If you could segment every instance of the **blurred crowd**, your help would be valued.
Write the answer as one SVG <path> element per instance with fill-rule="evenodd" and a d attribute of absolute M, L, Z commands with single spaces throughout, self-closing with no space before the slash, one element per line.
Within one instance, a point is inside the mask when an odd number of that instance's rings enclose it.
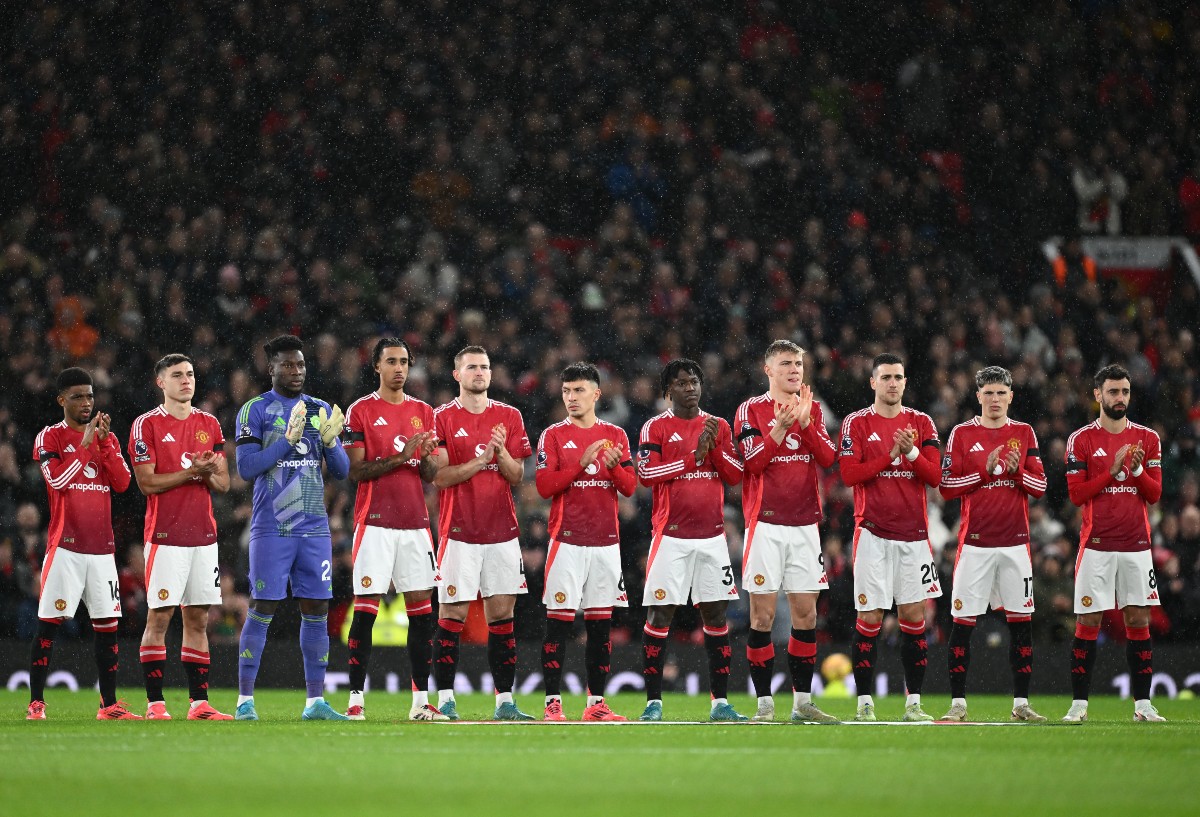
<path fill-rule="evenodd" d="M 1159 639 L 1200 639 L 1199 291 L 1185 271 L 1147 293 L 1116 277 L 1093 280 L 1075 252 L 1058 281 L 1037 250 L 1047 236 L 1200 234 L 1200 8 L 1175 0 L 996 2 L 696 3 L 511 0 L 477 4 L 327 1 L 230 3 L 49 0 L 0 6 L 0 383 L 0 634 L 30 636 L 46 522 L 45 486 L 30 456 L 35 433 L 61 418 L 51 383 L 62 366 L 85 365 L 122 441 L 133 418 L 156 404 L 151 364 L 164 353 L 185 352 L 196 360 L 199 406 L 217 415 L 229 434 L 237 407 L 268 386 L 261 342 L 284 331 L 307 340 L 308 392 L 344 406 L 376 385 L 367 354 L 379 335 L 402 335 L 417 355 L 408 391 L 436 405 L 453 398 L 452 353 L 472 342 L 491 351 L 494 396 L 520 407 L 532 437 L 563 416 L 556 373 L 569 361 L 592 360 L 605 372 L 601 413 L 636 438 L 642 423 L 662 408 L 656 377 L 665 361 L 686 355 L 704 365 L 704 408 L 730 419 L 739 402 L 765 390 L 760 353 L 772 338 L 791 338 L 809 350 L 808 375 L 832 425 L 870 402 L 869 361 L 880 350 L 908 359 L 908 403 L 931 414 L 943 434 L 976 412 L 972 373 L 986 364 L 1010 367 L 1017 385 L 1012 415 L 1035 424 L 1051 488 L 1032 508 L 1039 627 L 1047 638 L 1070 637 L 1071 580 L 1080 515 L 1068 502 L 1062 463 L 1066 435 L 1096 416 L 1090 374 L 1113 361 L 1133 372 L 1131 415 L 1163 436 L 1166 491 L 1152 518 L 1163 608 L 1154 625 Z M 854 622 L 848 568 L 853 500 L 834 472 L 826 476 L 824 538 L 832 588 L 821 603 L 821 637 L 845 641 Z M 213 637 L 236 637 L 244 611 L 249 487 L 235 478 L 230 494 L 215 498 L 227 602 L 213 613 Z M 142 500 L 135 490 L 112 500 L 128 632 L 140 633 Z M 632 606 L 617 622 L 617 640 L 640 627 L 641 569 L 649 541 L 649 493 L 621 502 L 626 579 Z M 517 617 L 527 636 L 538 633 L 546 507 L 529 482 L 518 491 L 531 593 Z M 342 603 L 348 598 L 351 483 L 328 486 Z M 947 580 L 951 573 L 958 510 L 931 496 L 931 527 Z M 731 552 L 740 553 L 742 523 L 737 489 L 728 493 Z"/>

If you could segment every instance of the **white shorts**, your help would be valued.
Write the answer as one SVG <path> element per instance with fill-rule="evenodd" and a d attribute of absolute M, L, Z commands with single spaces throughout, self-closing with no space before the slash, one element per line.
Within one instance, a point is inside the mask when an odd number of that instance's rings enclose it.
<path fill-rule="evenodd" d="M 958 553 L 953 576 L 952 595 L 952 613 L 956 618 L 984 615 L 990 605 L 993 610 L 1002 610 L 1010 614 L 1030 614 L 1034 613 L 1033 576 L 1029 548 L 1023 545 L 1004 547 L 978 547 L 964 544 Z"/>
<path fill-rule="evenodd" d="M 853 565 L 855 601 L 857 611 L 888 610 L 894 604 L 908 604 L 941 597 L 940 581 L 930 543 L 926 540 L 904 541 L 884 539 L 860 527 L 855 530 Z"/>
<path fill-rule="evenodd" d="M 388 593 L 390 584 L 394 584 L 396 592 L 428 590 L 436 586 L 436 567 L 432 537 L 428 529 L 403 530 L 369 526 L 358 526 L 355 530 L 353 550 L 353 585 L 355 595 L 382 595 Z"/>
<path fill-rule="evenodd" d="M 619 545 L 581 546 L 551 540 L 549 547 L 545 570 L 545 584 L 543 602 L 547 609 L 569 610 L 620 607 L 629 607 L 622 574 Z"/>
<path fill-rule="evenodd" d="M 756 522 L 747 529 L 742 566 L 742 587 L 750 594 L 775 594 L 781 589 L 786 593 L 816 593 L 829 587 L 823 564 L 823 554 L 817 525 L 787 526 Z"/>
<path fill-rule="evenodd" d="M 652 547 L 649 555 L 643 600 L 644 606 L 682 605 L 688 603 L 689 595 L 693 604 L 717 601 L 731 601 L 739 595 L 735 582 L 726 537 L 719 535 L 705 539 L 684 539 L 662 536 Z"/>
<path fill-rule="evenodd" d="M 220 573 L 218 563 L 218 547 L 216 543 L 198 547 L 182 547 L 147 543 L 144 548 L 146 570 L 147 606 L 151 609 L 176 606 L 196 606 L 217 605 L 221 604 Z"/>
<path fill-rule="evenodd" d="M 439 603 L 468 602 L 497 595 L 526 595 L 528 591 L 520 545 L 517 539 L 495 544 L 470 544 L 448 539 L 439 552 L 437 582 L 439 589 Z"/>
<path fill-rule="evenodd" d="M 1151 551 L 1123 552 L 1101 551 L 1084 548 L 1079 553 L 1076 566 L 1074 610 L 1076 614 L 1101 612 L 1114 608 L 1160 606 L 1156 577 Z"/>
<path fill-rule="evenodd" d="M 122 616 L 119 588 L 119 580 L 114 556 L 110 554 L 83 554 L 55 547 L 48 551 L 42 567 L 38 614 L 39 618 L 49 619 L 74 617 L 81 599 L 86 606 L 91 619 L 108 619 Z"/>

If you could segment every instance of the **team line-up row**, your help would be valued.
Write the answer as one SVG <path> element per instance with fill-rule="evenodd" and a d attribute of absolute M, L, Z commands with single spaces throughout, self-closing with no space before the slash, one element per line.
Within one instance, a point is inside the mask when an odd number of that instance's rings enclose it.
<path fill-rule="evenodd" d="M 306 372 L 302 340 L 282 335 L 265 345 L 271 388 L 240 408 L 234 436 L 236 469 L 253 487 L 249 558 L 252 603 L 239 640 L 239 696 L 232 716 L 208 703 L 207 608 L 221 600 L 211 493 L 229 490 L 224 435 L 216 418 L 191 406 L 196 383 L 192 359 L 175 353 L 155 364 L 164 402 L 133 422 L 126 464 L 107 415 L 96 410 L 89 372 L 67 368 L 57 379 L 63 421 L 41 431 L 35 445 L 51 501 L 50 532 L 31 659 L 29 720 L 45 719 L 44 688 L 57 627 L 83 600 L 95 627 L 101 698 L 97 719 L 140 719 L 115 697 L 117 591 L 109 492 L 136 482 L 147 498 L 145 535 L 148 617 L 140 651 L 150 719 L 170 718 L 163 694 L 167 625 L 179 606 L 192 719 L 258 720 L 253 690 L 276 606 L 290 593 L 298 600 L 306 692 L 303 719 L 363 719 L 372 630 L 382 596 L 393 589 L 404 597 L 408 619 L 414 720 L 457 720 L 453 685 L 468 606 L 482 598 L 498 720 L 533 720 L 512 701 L 517 655 L 512 619 L 517 595 L 527 593 L 513 492 L 533 451 L 519 410 L 488 397 L 492 363 L 484 347 L 466 346 L 453 359 L 459 396 L 436 410 L 403 391 L 414 359 L 404 339 L 382 338 L 372 352 L 380 386 L 345 410 L 303 393 Z M 566 651 L 580 610 L 586 630 L 587 721 L 623 720 L 602 698 L 610 670 L 612 610 L 629 605 L 621 573 L 617 501 L 642 485 L 652 489 L 652 534 L 644 585 L 643 674 L 648 697 L 641 721 L 663 719 L 662 674 L 670 625 L 677 606 L 695 603 L 703 620 L 714 721 L 743 721 L 726 696 L 732 655 L 725 608 L 739 594 L 724 532 L 724 486 L 740 483 L 746 527 L 740 575 L 751 606 L 746 658 L 758 699 L 754 720 L 774 720 L 772 631 L 778 593 L 785 592 L 792 620 L 786 655 L 793 688 L 791 721 L 834 722 L 812 702 L 817 596 L 827 585 L 819 534 L 818 474 L 836 463 L 855 500 L 853 575 L 857 620 L 850 664 L 859 693 L 873 689 L 876 644 L 886 610 L 897 609 L 907 696 L 903 720 L 928 721 L 920 695 L 927 662 L 925 603 L 943 594 L 926 529 L 926 487 L 962 503 L 948 654 L 952 701 L 942 720 L 965 721 L 971 632 L 988 608 L 1004 612 L 1010 629 L 1014 721 L 1046 721 L 1031 706 L 1033 584 L 1027 502 L 1047 489 L 1033 427 L 1009 417 L 1013 378 L 1003 367 L 987 367 L 975 374 L 980 415 L 953 428 L 943 449 L 931 417 L 904 404 L 905 362 L 893 354 L 878 355 L 871 366 L 872 404 L 845 417 L 836 443 L 804 378 L 804 350 L 780 339 L 763 351 L 767 391 L 742 403 L 731 424 L 700 409 L 704 375 L 696 362 L 680 358 L 665 365 L 659 381 L 670 409 L 646 421 L 635 449 L 620 428 L 596 417 L 602 377 L 591 363 L 572 364 L 560 374 L 567 418 L 543 431 L 536 446 L 536 489 L 551 502 L 544 597 L 548 620 L 541 650 L 546 720 L 565 720 L 560 689 Z M 1125 616 L 1135 721 L 1162 721 L 1149 699 L 1153 663 L 1148 610 L 1158 603 L 1147 510 L 1161 495 L 1160 442 L 1154 431 L 1129 421 L 1130 383 L 1127 371 L 1113 364 L 1094 376 L 1099 418 L 1068 438 L 1066 467 L 1070 499 L 1083 510 L 1075 593 L 1076 630 L 1071 659 L 1073 702 L 1063 721 L 1084 722 L 1101 615 L 1116 606 Z M 353 552 L 354 612 L 348 639 L 351 693 L 345 715 L 323 700 L 333 555 L 323 491 L 326 476 L 356 482 Z M 423 482 L 439 489 L 437 543 L 430 534 Z M 859 694 L 855 720 L 876 720 L 873 696 Z"/>

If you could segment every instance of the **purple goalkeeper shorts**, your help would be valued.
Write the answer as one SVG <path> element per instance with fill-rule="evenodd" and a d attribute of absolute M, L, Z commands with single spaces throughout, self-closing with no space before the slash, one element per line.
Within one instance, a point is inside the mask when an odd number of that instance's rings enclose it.
<path fill-rule="evenodd" d="M 292 595 L 297 598 L 316 599 L 330 599 L 332 595 L 332 545 L 330 536 L 290 537 L 251 535 L 249 547 L 249 576 L 252 598 L 258 600 L 283 600 L 287 595 L 290 581 Z"/>

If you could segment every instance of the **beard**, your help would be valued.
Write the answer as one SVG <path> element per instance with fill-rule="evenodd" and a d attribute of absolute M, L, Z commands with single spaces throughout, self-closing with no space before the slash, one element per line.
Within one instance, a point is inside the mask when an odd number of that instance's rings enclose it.
<path fill-rule="evenodd" d="M 1120 420 L 1126 417 L 1127 408 L 1116 409 L 1101 402 L 1101 410 L 1104 415 L 1113 420 Z"/>

